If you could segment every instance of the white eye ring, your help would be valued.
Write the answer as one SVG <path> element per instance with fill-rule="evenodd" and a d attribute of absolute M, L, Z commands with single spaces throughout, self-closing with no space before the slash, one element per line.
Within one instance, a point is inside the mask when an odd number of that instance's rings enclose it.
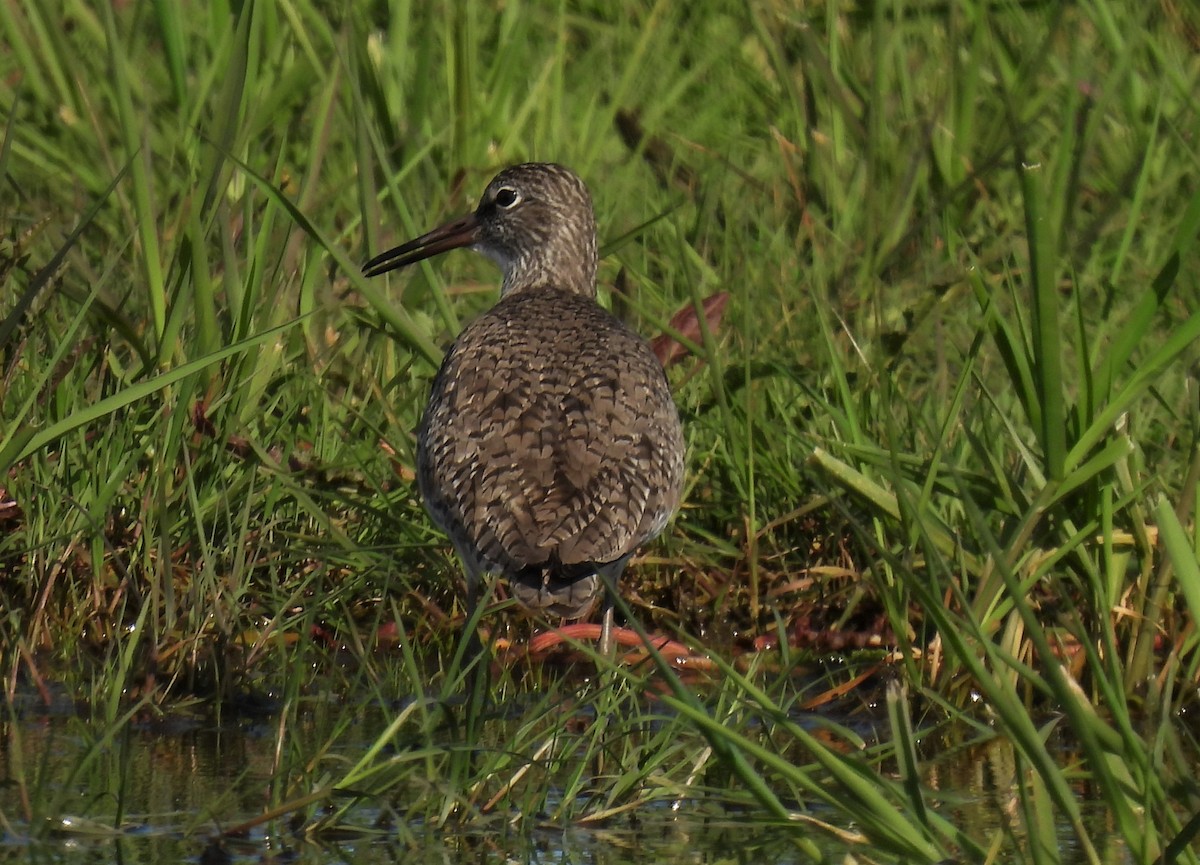
<path fill-rule="evenodd" d="M 511 187 L 501 187 L 496 193 L 494 200 L 497 205 L 503 209 L 510 209 L 518 204 L 521 200 L 520 193 L 515 189 Z"/>

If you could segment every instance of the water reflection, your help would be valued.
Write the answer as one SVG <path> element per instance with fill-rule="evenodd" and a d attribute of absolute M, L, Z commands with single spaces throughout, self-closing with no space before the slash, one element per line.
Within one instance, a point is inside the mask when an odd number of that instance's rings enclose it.
<path fill-rule="evenodd" d="M 294 755 L 317 753 L 313 743 L 328 735 L 333 713 L 312 710 L 294 730 L 259 720 L 217 724 L 197 718 L 126 724 L 115 737 L 72 716 L 41 716 L 0 724 L 0 859 L 53 863 L 156 863 L 188 861 L 217 865 L 254 862 L 337 863 L 389 863 L 404 859 L 448 863 L 595 863 L 601 865 L 638 862 L 747 863 L 803 861 L 789 832 L 755 825 L 718 809 L 641 809 L 598 828 L 552 827 L 499 814 L 482 831 L 466 833 L 419 824 L 396 825 L 398 810 L 364 806 L 356 809 L 352 829 L 313 838 L 304 823 L 281 819 L 237 837 L 218 837 L 218 833 L 260 814 L 295 791 L 277 790 L 275 778 L 297 776 L 281 770 Z M 362 709 L 350 734 L 337 738 L 346 759 L 355 759 L 387 723 L 383 713 Z"/>
<path fill-rule="evenodd" d="M 396 706 L 350 706 L 338 698 L 307 699 L 300 708 L 217 719 L 203 716 L 141 717 L 109 727 L 84 721 L 70 709 L 46 715 L 27 712 L 0 724 L 0 861 L 157 863 L 187 861 L 218 865 L 253 862 L 380 863 L 408 859 L 445 863 L 695 863 L 795 863 L 811 861 L 798 844 L 815 843 L 832 859 L 846 852 L 815 831 L 767 825 L 758 814 L 740 814 L 718 804 L 684 800 L 676 809 L 665 803 L 623 811 L 600 826 L 556 825 L 543 815 L 508 813 L 479 815 L 469 832 L 442 828 L 408 816 L 430 812 L 420 797 L 442 795 L 434 777 L 382 799 L 324 800 L 229 836 L 220 834 L 333 782 L 338 767 L 356 762 L 394 718 Z M 1002 837 L 1007 850 L 1023 842 L 1019 785 L 1030 781 L 1009 743 L 1000 738 L 954 740 L 954 731 L 925 740 L 923 784 L 929 804 L 976 839 Z M 351 817 L 337 822 L 337 832 L 315 833 L 321 812 L 354 801 Z M 1062 826 L 1060 862 L 1082 861 L 1072 833 Z M 1105 861 L 1128 862 L 1128 855 L 1115 840 Z M 500 737 L 489 746 L 504 749 L 504 719 L 489 733 Z M 841 720 L 859 725 L 866 741 L 873 725 L 859 717 Z M 1061 765 L 1073 762 L 1067 743 L 1061 743 Z M 1092 822 L 1105 820 L 1104 810 L 1084 811 Z M 1090 792 L 1080 784 L 1077 793 L 1086 803 Z M 1096 825 L 1091 837 L 1104 837 L 1104 826 Z"/>

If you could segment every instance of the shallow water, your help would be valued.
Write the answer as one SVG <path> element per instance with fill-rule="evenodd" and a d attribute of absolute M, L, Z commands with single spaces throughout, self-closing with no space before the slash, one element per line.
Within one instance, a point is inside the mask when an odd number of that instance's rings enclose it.
<path fill-rule="evenodd" d="M 204 716 L 132 721 L 114 726 L 114 736 L 76 716 L 68 701 L 53 711 L 14 711 L 0 729 L 0 859 L 55 863 L 271 862 L 328 863 L 391 863 L 403 858 L 442 863 L 624 863 L 628 862 L 761 863 L 809 862 L 799 843 L 815 843 L 826 856 L 840 858 L 847 850 L 814 829 L 773 826 L 757 816 L 694 800 L 639 808 L 596 826 L 558 825 L 510 814 L 490 815 L 472 823 L 470 831 L 438 828 L 421 821 L 403 823 L 404 794 L 389 793 L 388 803 L 359 802 L 335 832 L 315 833 L 313 811 L 295 820 L 290 813 L 231 835 L 222 834 L 307 791 L 278 789 L 278 777 L 297 777 L 294 765 L 282 774 L 277 767 L 322 751 L 321 743 L 336 742 L 320 763 L 355 762 L 387 725 L 393 710 L 316 699 L 300 714 L 269 713 L 219 722 Z M 1009 747 L 1000 739 L 983 746 L 930 750 L 925 781 L 939 811 L 976 838 L 991 837 L 1015 822 L 1014 768 Z M 1063 827 L 1061 861 L 1074 861 L 1073 840 Z M 871 723 L 860 718 L 843 719 L 869 740 Z M 1118 844 L 1106 854 L 1106 862 L 1128 861 Z M 311 776 L 313 790 L 330 781 L 320 768 Z M 284 716 L 301 719 L 292 730 L 281 727 Z"/>
<path fill-rule="evenodd" d="M 511 822 L 502 814 L 467 833 L 422 824 L 394 825 L 394 811 L 361 804 L 337 832 L 314 836 L 309 821 L 293 827 L 288 816 L 228 837 L 221 835 L 241 823 L 254 820 L 283 797 L 273 787 L 280 737 L 273 718 L 217 723 L 210 720 L 177 718 L 164 722 L 131 722 L 109 739 L 99 727 L 62 713 L 26 716 L 0 725 L 0 859 L 56 863 L 94 862 L 151 863 L 177 862 L 228 863 L 279 861 L 310 863 L 379 863 L 417 856 L 424 862 L 522 863 L 725 862 L 802 862 L 792 836 L 782 829 L 755 828 L 731 814 L 698 805 L 643 809 L 595 828 L 548 826 L 533 820 Z M 349 733 L 337 736 L 338 748 L 347 760 L 356 760 L 386 725 L 385 713 L 364 708 Z M 326 734 L 320 712 L 314 712 L 296 737 L 312 741 Z"/>

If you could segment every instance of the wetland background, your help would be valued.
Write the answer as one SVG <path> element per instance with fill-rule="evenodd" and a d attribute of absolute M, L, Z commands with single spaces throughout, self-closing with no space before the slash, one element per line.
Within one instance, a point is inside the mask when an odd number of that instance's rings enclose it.
<path fill-rule="evenodd" d="M 1185 2 L 580 3 L 12 2 L 0 4 L 0 669 L 5 681 L 0 849 L 57 860 L 101 838 L 119 859 L 162 861 L 142 840 L 167 838 L 182 855 L 351 861 L 415 854 L 476 861 L 817 860 L 847 853 L 877 861 L 1196 862 L 1200 574 L 1198 408 L 1200 12 Z M 470 707 L 458 565 L 423 513 L 412 482 L 413 431 L 443 344 L 496 296 L 497 273 L 466 253 L 377 282 L 358 275 L 366 257 L 468 208 L 497 167 L 529 159 L 568 163 L 592 186 L 602 242 L 601 295 L 662 349 L 688 435 L 688 481 L 681 514 L 624 575 L 625 617 L 688 647 L 690 665 L 652 654 L 609 664 L 582 643 L 530 657 L 528 637 L 556 623 L 526 621 L 498 593 L 482 624 L 498 644 L 486 707 Z M 159 771 L 196 786 L 150 797 Z M 683 840 L 643 856 L 637 831 Z"/>

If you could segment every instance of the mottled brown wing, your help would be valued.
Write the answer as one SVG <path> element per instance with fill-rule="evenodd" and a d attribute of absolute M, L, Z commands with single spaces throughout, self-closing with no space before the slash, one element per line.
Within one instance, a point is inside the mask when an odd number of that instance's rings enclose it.
<path fill-rule="evenodd" d="M 418 437 L 418 477 L 429 512 L 460 548 L 473 549 L 485 568 L 509 573 L 539 563 L 605 563 L 624 557 L 661 530 L 677 505 L 683 475 L 683 442 L 678 417 L 661 367 L 646 342 L 589 299 L 546 288 L 512 294 L 467 328 L 452 347 L 438 375 Z"/>

